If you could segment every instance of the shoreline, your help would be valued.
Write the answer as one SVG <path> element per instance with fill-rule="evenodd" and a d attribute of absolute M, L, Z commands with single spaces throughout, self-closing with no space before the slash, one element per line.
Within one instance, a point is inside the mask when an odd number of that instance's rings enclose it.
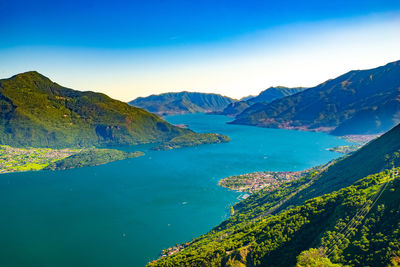
<path fill-rule="evenodd" d="M 336 127 L 330 127 L 308 128 L 308 126 L 284 126 L 286 125 L 271 126 L 260 124 L 253 124 L 240 122 L 231 121 L 226 124 L 237 125 L 250 126 L 262 128 L 275 129 L 291 130 L 298 131 L 308 132 L 325 133 L 338 138 L 343 139 L 349 142 L 356 143 L 366 143 L 381 136 L 381 135 L 385 133 L 365 134 L 356 134 L 338 135 L 334 135 L 330 133 Z M 214 115 L 219 115 L 228 117 L 229 118 L 233 118 L 227 115 L 221 114 L 211 114 Z"/>

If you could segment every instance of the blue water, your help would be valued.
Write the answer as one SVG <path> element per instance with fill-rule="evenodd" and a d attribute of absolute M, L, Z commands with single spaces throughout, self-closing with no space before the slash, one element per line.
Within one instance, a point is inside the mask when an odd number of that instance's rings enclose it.
<path fill-rule="evenodd" d="M 279 171 L 300 170 L 329 161 L 340 154 L 327 151 L 326 148 L 345 144 L 345 141 L 326 134 L 261 128 L 226 124 L 231 118 L 215 115 L 193 114 L 166 117 L 173 124 L 187 124 L 191 129 L 201 132 L 217 132 L 231 136 L 231 142 L 224 144 L 206 145 L 167 151 L 150 151 L 146 145 L 139 148 L 146 153 L 144 157 L 115 162 L 100 166 L 61 171 L 44 171 L 0 175 L 0 266 L 142 266 L 149 261 L 156 258 L 162 249 L 191 239 L 208 231 L 228 216 L 229 206 L 237 201 L 238 193 L 217 186 L 218 180 L 229 175 L 265 170 Z"/>

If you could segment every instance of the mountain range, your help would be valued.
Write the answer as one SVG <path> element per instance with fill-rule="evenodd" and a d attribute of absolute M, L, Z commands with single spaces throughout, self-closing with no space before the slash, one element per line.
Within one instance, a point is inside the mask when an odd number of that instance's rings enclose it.
<path fill-rule="evenodd" d="M 369 134 L 385 132 L 395 125 L 400 122 L 400 60 L 377 68 L 366 70 L 355 70 L 323 83 L 317 86 L 289 96 L 278 99 L 269 103 L 257 103 L 249 107 L 239 114 L 232 123 L 274 128 L 298 129 L 302 130 L 323 131 L 337 135 L 360 134 Z"/>
<path fill-rule="evenodd" d="M 173 126 L 152 113 L 111 98 L 104 94 L 87 91 L 87 92 L 78 91 L 61 86 L 35 71 L 18 74 L 8 79 L 0 79 L 0 143 L 12 146 L 49 147 L 65 147 L 118 146 L 160 142 L 166 142 L 180 136 L 185 135 L 195 138 L 208 139 L 200 134 L 194 134 L 191 130 Z M 185 138 L 185 145 L 189 145 L 188 138 Z"/>
<path fill-rule="evenodd" d="M 235 101 L 234 99 L 216 94 L 205 93 L 189 92 L 183 91 L 185 92 L 171 93 L 166 93 L 158 95 L 153 95 L 146 97 L 141 97 L 129 102 L 130 105 L 142 108 L 150 112 L 162 115 L 169 115 L 191 113 L 205 113 L 221 111 L 229 104 Z"/>

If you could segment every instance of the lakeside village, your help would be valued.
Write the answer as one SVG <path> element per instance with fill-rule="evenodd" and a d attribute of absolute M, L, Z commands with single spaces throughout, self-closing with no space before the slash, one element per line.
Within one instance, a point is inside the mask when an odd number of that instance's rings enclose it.
<path fill-rule="evenodd" d="M 241 198 L 246 198 L 251 194 L 259 191 L 265 189 L 271 191 L 279 187 L 283 183 L 298 179 L 310 170 L 302 170 L 304 171 L 281 172 L 274 172 L 268 171 L 249 173 L 240 175 L 236 175 L 224 178 L 219 181 L 219 185 L 223 187 L 228 188 L 235 191 L 249 193 L 244 195 L 245 196 Z"/>
<path fill-rule="evenodd" d="M 47 166 L 50 163 L 70 156 L 79 153 L 83 149 L 62 149 L 40 148 L 18 148 L 12 147 L 5 145 L 0 145 L 0 174 L 3 173 L 18 172 L 25 171 L 40 170 Z"/>

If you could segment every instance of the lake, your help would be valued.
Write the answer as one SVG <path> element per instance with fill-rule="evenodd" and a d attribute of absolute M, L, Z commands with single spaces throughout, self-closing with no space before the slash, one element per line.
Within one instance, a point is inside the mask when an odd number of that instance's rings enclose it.
<path fill-rule="evenodd" d="M 165 151 L 150 151 L 148 145 L 126 148 L 130 150 L 139 149 L 147 154 L 143 157 L 130 159 L 99 166 L 62 171 L 47 171 L 6 174 L 0 175 L 0 262 L 2 266 L 140 266 L 157 257 L 162 249 L 190 240 L 208 231 L 229 216 L 229 207 L 237 201 L 238 193 L 217 186 L 219 179 L 231 175 L 257 171 L 283 171 L 300 170 L 324 163 L 341 155 L 325 149 L 335 146 L 348 144 L 343 140 L 326 134 L 225 124 L 232 118 L 216 115 L 190 114 L 165 117 L 172 124 L 187 124 L 192 129 L 199 132 L 214 132 L 229 135 L 232 142 Z"/>

